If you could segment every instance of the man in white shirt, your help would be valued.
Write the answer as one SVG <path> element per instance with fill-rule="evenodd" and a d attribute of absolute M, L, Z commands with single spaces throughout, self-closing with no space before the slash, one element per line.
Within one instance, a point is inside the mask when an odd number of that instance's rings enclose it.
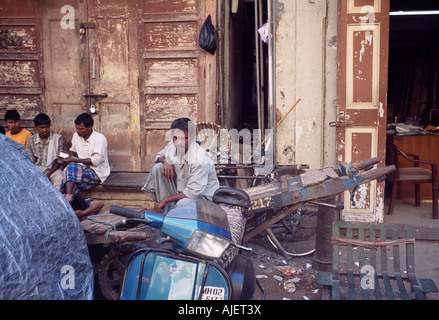
<path fill-rule="evenodd" d="M 64 170 L 64 177 L 61 189 L 65 194 L 72 194 L 84 189 L 88 189 L 104 182 L 110 173 L 110 167 L 107 152 L 107 141 L 105 136 L 93 129 L 94 122 L 92 116 L 86 113 L 81 113 L 75 120 L 75 125 L 76 131 L 73 136 L 72 141 L 72 146 L 69 151 L 61 151 L 68 155 L 62 158 L 62 153 L 59 155 L 63 162 L 69 164 Z"/>
<path fill-rule="evenodd" d="M 178 118 L 171 124 L 172 139 L 163 150 L 158 153 L 155 159 L 155 164 L 152 169 L 142 190 L 156 202 L 155 208 L 151 210 L 160 213 L 165 213 L 177 206 L 186 204 L 197 199 L 206 199 L 211 200 L 214 192 L 219 188 L 219 184 L 213 162 L 205 151 L 195 140 L 195 127 L 192 121 L 187 118 Z"/>

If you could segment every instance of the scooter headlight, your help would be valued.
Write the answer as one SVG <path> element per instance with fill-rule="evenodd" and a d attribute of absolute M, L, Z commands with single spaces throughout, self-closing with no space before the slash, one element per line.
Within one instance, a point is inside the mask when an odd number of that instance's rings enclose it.
<path fill-rule="evenodd" d="M 196 230 L 192 235 L 188 242 L 186 246 L 186 250 L 190 251 L 203 256 L 211 258 L 220 258 L 223 253 L 228 247 L 230 243 L 230 240 L 215 235 L 201 230 Z"/>

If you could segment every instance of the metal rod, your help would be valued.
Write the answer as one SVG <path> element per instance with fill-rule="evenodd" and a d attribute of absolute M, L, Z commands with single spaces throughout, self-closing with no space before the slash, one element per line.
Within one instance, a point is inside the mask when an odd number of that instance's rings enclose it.
<path fill-rule="evenodd" d="M 270 237 L 273 242 L 274 242 L 276 246 L 282 253 L 282 254 L 286 260 L 288 257 L 288 256 L 285 250 L 270 228 L 267 228 L 266 231 Z"/>
<path fill-rule="evenodd" d="M 266 177 L 264 176 L 235 176 L 221 175 L 217 175 L 218 178 L 227 179 L 262 179 Z"/>
<path fill-rule="evenodd" d="M 93 58 L 92 61 L 92 79 L 95 79 L 96 77 L 96 65 L 95 58 Z"/>
<path fill-rule="evenodd" d="M 335 204 L 331 203 L 316 201 L 309 201 L 308 203 L 314 204 L 315 205 L 322 206 L 335 209 L 338 210 L 342 210 L 344 206 L 344 204 L 342 202 L 338 201 L 335 202 Z"/>
<path fill-rule="evenodd" d="M 259 130 L 264 128 L 263 120 L 261 115 L 263 114 L 263 110 L 261 111 L 262 106 L 261 103 L 261 91 L 260 93 L 261 88 L 260 57 L 260 45 L 261 45 L 258 32 L 259 24 L 259 0 L 255 0 L 254 5 L 254 14 L 255 24 L 254 29 L 255 39 L 256 67 L 257 90 L 257 94 L 258 126 Z"/>

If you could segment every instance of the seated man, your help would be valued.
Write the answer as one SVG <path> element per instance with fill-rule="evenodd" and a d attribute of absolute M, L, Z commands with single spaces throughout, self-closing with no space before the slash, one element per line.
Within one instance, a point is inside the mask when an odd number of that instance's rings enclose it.
<path fill-rule="evenodd" d="M 75 120 L 76 131 L 72 138 L 72 146 L 69 151 L 61 151 L 69 156 L 65 157 L 59 156 L 64 163 L 68 164 L 64 171 L 64 177 L 61 188 L 62 193 L 72 194 L 80 190 L 88 189 L 104 182 L 110 173 L 110 167 L 107 154 L 107 141 L 105 136 L 93 129 L 94 122 L 92 116 L 86 113 L 81 113 Z"/>
<path fill-rule="evenodd" d="M 62 135 L 50 132 L 51 120 L 46 114 L 40 113 L 34 119 L 34 126 L 37 133 L 29 138 L 27 142 L 27 149 L 32 161 L 40 171 L 44 173 L 59 191 L 63 177 L 62 170 L 62 163 L 58 160 L 57 156 L 64 147 Z"/>
<path fill-rule="evenodd" d="M 155 207 L 152 211 L 160 213 L 165 213 L 177 206 L 186 204 L 196 199 L 206 199 L 211 200 L 213 194 L 219 186 L 219 184 L 213 162 L 205 151 L 195 140 L 195 127 L 192 121 L 187 118 L 178 118 L 171 124 L 172 139 L 162 151 L 158 152 L 155 160 L 155 164 L 152 169 L 142 190 L 153 199 L 156 203 Z"/>
<path fill-rule="evenodd" d="M 27 148 L 27 140 L 31 137 L 32 133 L 26 129 L 21 127 L 21 119 L 20 115 L 17 110 L 14 109 L 6 111 L 4 118 L 6 125 L 9 130 L 6 134 L 6 136 L 22 144 Z"/>

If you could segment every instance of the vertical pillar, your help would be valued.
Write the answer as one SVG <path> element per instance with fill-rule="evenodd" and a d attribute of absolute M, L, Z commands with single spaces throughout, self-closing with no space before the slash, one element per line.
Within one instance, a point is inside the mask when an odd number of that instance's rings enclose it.
<path fill-rule="evenodd" d="M 332 225 L 338 215 L 340 211 L 343 207 L 343 203 L 335 200 L 336 199 L 330 199 L 319 205 L 317 222 L 316 235 L 316 250 L 314 256 L 314 265 L 317 271 L 331 271 L 332 259 L 332 247 L 331 243 L 332 229 Z"/>

